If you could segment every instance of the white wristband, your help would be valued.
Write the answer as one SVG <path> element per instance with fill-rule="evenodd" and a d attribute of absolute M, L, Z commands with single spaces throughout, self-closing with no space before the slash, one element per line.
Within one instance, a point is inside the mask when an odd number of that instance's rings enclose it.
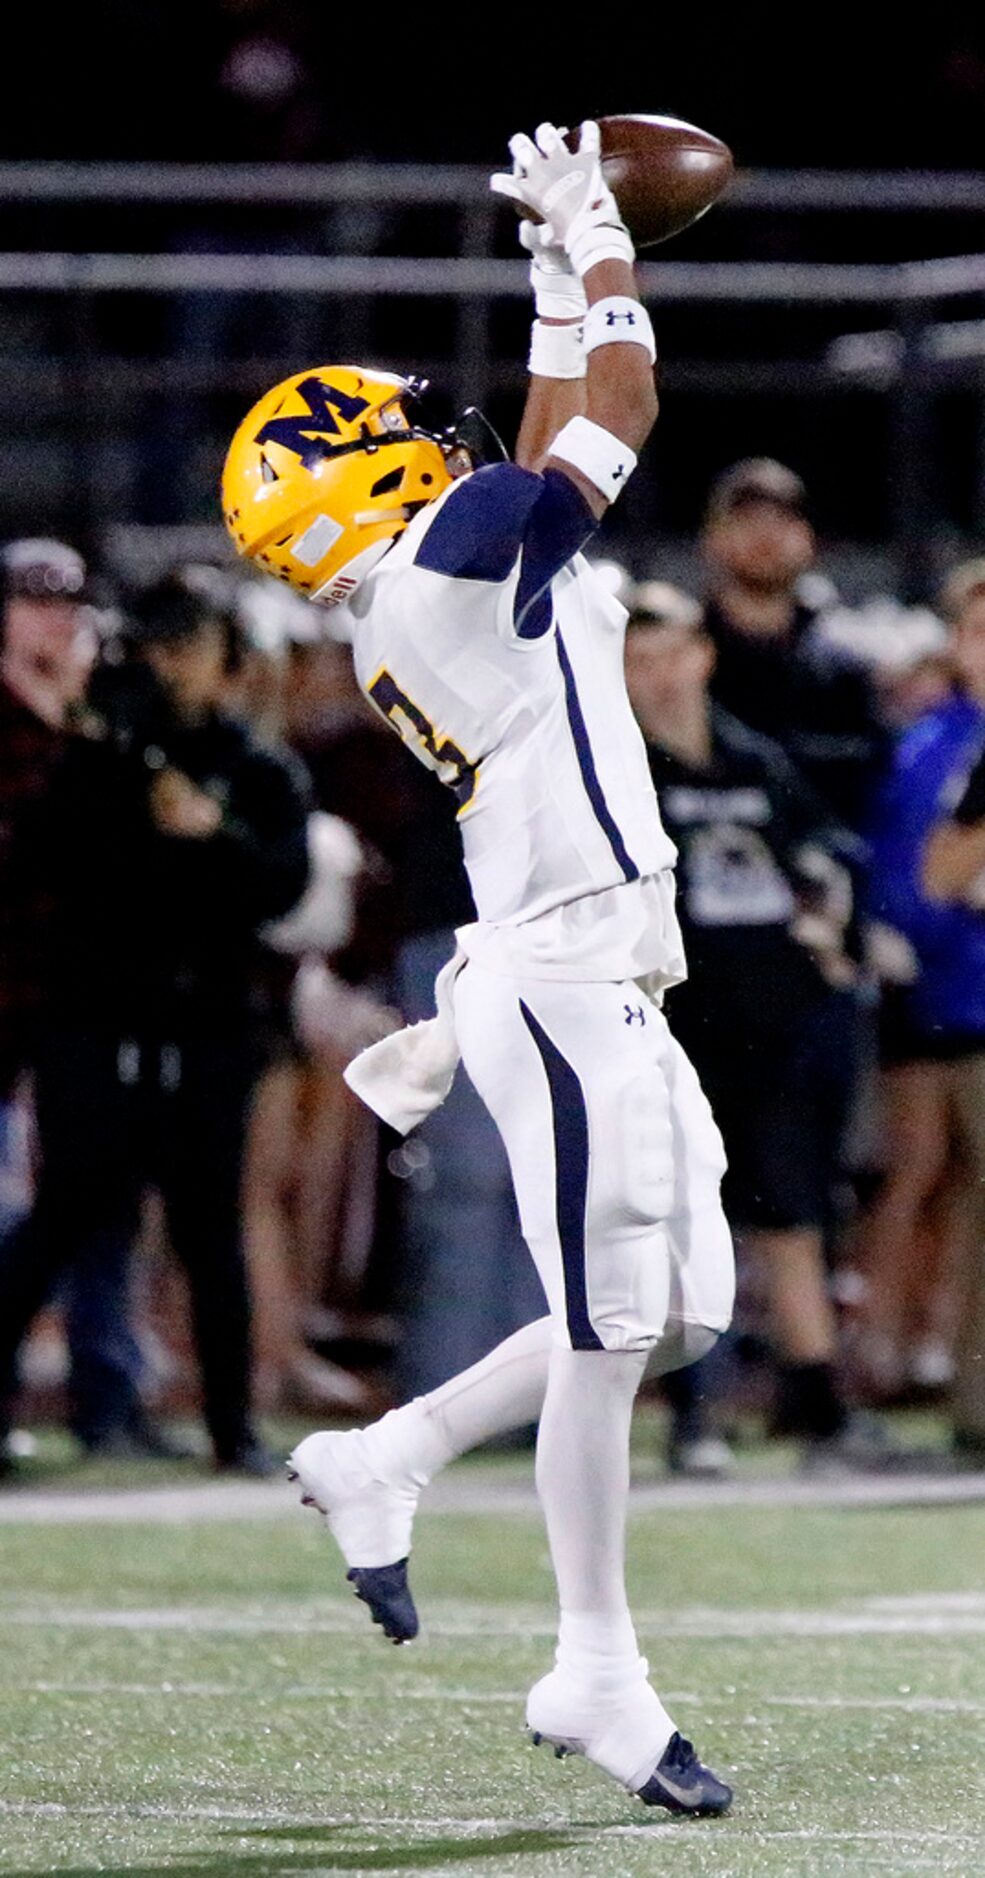
<path fill-rule="evenodd" d="M 582 472 L 609 503 L 614 502 L 636 466 L 637 458 L 633 451 L 610 431 L 586 417 L 578 415 L 569 420 L 558 433 L 551 444 L 548 454 L 570 464 Z"/>
<path fill-rule="evenodd" d="M 581 337 L 581 324 L 547 325 L 536 319 L 532 324 L 528 368 L 531 374 L 539 377 L 558 380 L 571 380 L 585 377 L 586 363 Z"/>
<path fill-rule="evenodd" d="M 613 343 L 637 343 L 645 348 L 652 364 L 656 358 L 656 346 L 651 322 L 647 311 L 640 302 L 628 296 L 612 295 L 593 303 L 589 308 L 584 324 L 584 348 L 586 355 L 597 347 Z"/>
<path fill-rule="evenodd" d="M 535 257 L 530 266 L 530 279 L 534 294 L 535 313 L 540 318 L 583 320 L 586 310 L 586 299 L 583 282 L 566 266 L 550 271 Z"/>

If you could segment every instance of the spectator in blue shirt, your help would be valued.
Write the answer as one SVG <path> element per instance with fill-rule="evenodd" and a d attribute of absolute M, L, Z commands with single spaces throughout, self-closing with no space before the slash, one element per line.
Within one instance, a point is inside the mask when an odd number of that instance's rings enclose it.
<path fill-rule="evenodd" d="M 863 1256 L 868 1289 L 864 1359 L 876 1383 L 888 1387 L 906 1362 L 906 1343 L 940 1316 L 938 1267 L 948 1251 L 945 1235 L 921 1230 L 934 1193 L 955 1196 L 948 1175 L 955 1145 L 974 1151 L 959 1099 L 963 1064 L 985 1054 L 985 919 L 968 901 L 966 888 L 940 869 L 938 828 L 952 813 L 985 746 L 985 559 L 955 569 L 943 595 L 943 609 L 951 624 L 950 659 L 954 683 L 950 695 L 902 736 L 877 803 L 873 826 L 868 909 L 880 939 L 878 957 L 887 961 L 881 1023 L 886 1168 L 883 1185 L 866 1227 Z M 932 883 L 925 877 L 924 856 L 929 841 L 936 860 Z"/>

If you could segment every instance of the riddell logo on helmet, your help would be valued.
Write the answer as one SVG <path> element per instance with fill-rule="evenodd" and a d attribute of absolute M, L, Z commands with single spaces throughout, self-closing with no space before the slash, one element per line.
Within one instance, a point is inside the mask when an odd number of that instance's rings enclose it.
<path fill-rule="evenodd" d="M 329 587 L 318 593 L 317 598 L 319 605 L 332 606 L 345 601 L 359 585 L 359 581 L 344 574 L 339 574 Z"/>

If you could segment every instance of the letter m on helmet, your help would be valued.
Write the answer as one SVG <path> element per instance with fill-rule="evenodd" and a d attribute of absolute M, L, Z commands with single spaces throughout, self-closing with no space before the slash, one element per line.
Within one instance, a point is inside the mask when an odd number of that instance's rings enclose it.
<path fill-rule="evenodd" d="M 337 418 L 351 426 L 370 405 L 366 399 L 350 395 L 314 375 L 303 380 L 296 388 L 296 393 L 308 407 L 306 414 L 271 418 L 256 435 L 255 441 L 259 446 L 270 441 L 296 453 L 306 469 L 313 469 L 339 446 L 330 440 L 341 436 Z"/>

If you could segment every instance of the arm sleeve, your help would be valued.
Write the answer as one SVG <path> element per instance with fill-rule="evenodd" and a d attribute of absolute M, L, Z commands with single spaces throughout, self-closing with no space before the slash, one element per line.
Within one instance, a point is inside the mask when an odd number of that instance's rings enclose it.
<path fill-rule="evenodd" d="M 485 583 L 502 588 L 504 628 L 521 641 L 539 638 L 551 628 L 550 582 L 591 537 L 598 523 L 582 494 L 562 471 L 549 469 L 542 475 L 505 462 L 476 471 L 453 488 L 428 529 L 415 556 L 415 566 L 455 579 Z"/>
<path fill-rule="evenodd" d="M 985 818 L 985 754 L 975 764 L 969 776 L 963 792 L 952 811 L 953 820 L 963 826 L 969 826 Z"/>

